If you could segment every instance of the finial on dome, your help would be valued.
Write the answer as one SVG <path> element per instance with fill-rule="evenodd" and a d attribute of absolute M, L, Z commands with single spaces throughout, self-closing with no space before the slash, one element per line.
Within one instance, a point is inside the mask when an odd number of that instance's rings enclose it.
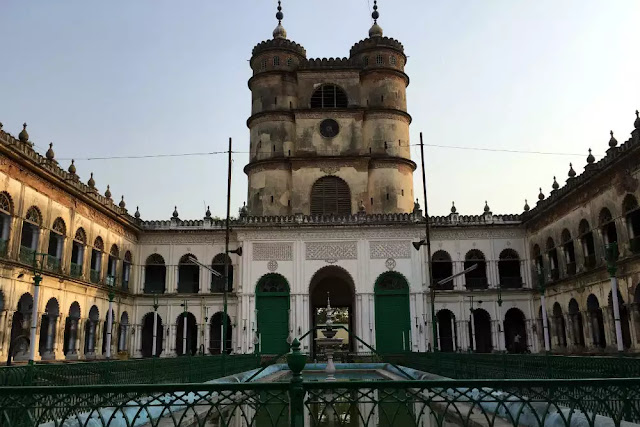
<path fill-rule="evenodd" d="M 107 185 L 107 190 L 106 188 L 105 194 L 104 194 L 107 199 L 111 199 L 112 195 L 112 194 L 110 190 L 110 185 Z"/>
<path fill-rule="evenodd" d="M 593 164 L 595 162 L 595 158 L 592 154 L 592 151 L 589 147 L 588 153 L 589 151 L 589 154 L 587 158 L 587 163 L 589 164 Z"/>
<path fill-rule="evenodd" d="M 611 129 L 610 133 L 611 137 L 609 141 L 609 146 L 610 148 L 614 148 L 618 145 L 618 141 L 615 139 L 613 131 Z"/>
<path fill-rule="evenodd" d="M 177 206 L 174 206 L 174 210 L 172 216 L 172 217 L 177 219 L 179 215 L 177 210 Z"/>
<path fill-rule="evenodd" d="M 634 123 L 634 127 L 637 129 L 640 129 L 640 113 L 637 109 L 635 113 L 636 115 L 636 119 Z"/>
<path fill-rule="evenodd" d="M 122 195 L 121 197 L 121 201 L 119 203 L 119 207 L 123 209 L 126 207 L 126 204 L 124 200 L 124 196 Z"/>
<path fill-rule="evenodd" d="M 282 11 L 281 1 L 278 1 L 278 6 L 276 16 L 278 23 L 277 27 L 274 29 L 273 34 L 274 39 L 285 39 L 287 38 L 287 34 L 285 29 L 284 28 L 281 23 L 284 16 L 283 12 Z"/>
<path fill-rule="evenodd" d="M 19 133 L 18 137 L 20 142 L 27 143 L 29 140 L 29 135 L 26 129 L 27 127 L 27 122 L 23 123 L 23 130 Z"/>
<path fill-rule="evenodd" d="M 140 219 L 141 215 L 139 211 L 139 207 L 137 205 L 136 207 L 136 211 L 134 215 L 134 216 L 136 219 Z"/>
<path fill-rule="evenodd" d="M 569 178 L 574 178 L 576 175 L 576 173 L 572 166 L 572 163 L 570 163 L 570 169 L 568 173 Z"/>
<path fill-rule="evenodd" d="M 490 212 L 490 208 L 487 201 L 485 201 L 484 211 L 485 213 L 489 213 Z"/>
<path fill-rule="evenodd" d="M 528 202 L 526 198 L 525 200 L 524 211 L 526 212 L 530 210 L 530 205 L 529 207 Z"/>
<path fill-rule="evenodd" d="M 452 202 L 452 206 L 450 211 L 452 214 L 456 214 L 457 212 L 457 208 L 455 206 L 455 202 Z"/>
<path fill-rule="evenodd" d="M 553 182 L 552 186 L 553 190 L 558 190 L 560 186 L 559 185 L 557 181 L 555 175 L 553 178 Z"/>
<path fill-rule="evenodd" d="M 377 0 L 374 0 L 374 3 L 372 15 L 374 22 L 372 26 L 369 31 L 369 37 L 381 37 L 383 36 L 383 32 L 382 28 L 378 25 L 377 20 L 378 19 L 380 15 L 378 11 Z"/>
<path fill-rule="evenodd" d="M 55 156 L 53 149 L 52 150 L 53 143 L 50 143 L 49 145 L 49 149 L 47 150 L 46 155 L 47 160 L 52 161 L 54 160 Z"/>
<path fill-rule="evenodd" d="M 538 198 L 540 201 L 544 200 L 545 197 L 543 193 L 542 192 L 541 186 L 539 189 L 539 193 Z"/>
<path fill-rule="evenodd" d="M 210 208 L 211 207 L 207 206 L 207 209 L 205 213 L 205 218 L 211 218 L 211 213 Z"/>
<path fill-rule="evenodd" d="M 91 190 L 95 189 L 95 181 L 93 177 L 93 172 L 91 172 L 90 175 L 90 179 L 88 181 L 88 185 Z"/>
<path fill-rule="evenodd" d="M 68 171 L 70 174 L 75 175 L 76 173 L 76 167 L 74 163 L 74 159 L 72 159 L 71 162 L 70 167 L 69 165 Z"/>

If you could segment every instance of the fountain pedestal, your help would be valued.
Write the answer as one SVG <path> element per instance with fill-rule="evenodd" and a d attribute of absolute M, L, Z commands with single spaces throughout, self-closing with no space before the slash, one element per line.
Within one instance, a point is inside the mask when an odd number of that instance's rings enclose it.
<path fill-rule="evenodd" d="M 327 364 L 325 371 L 327 374 L 327 381 L 336 381 L 335 374 L 336 370 L 333 357 L 336 348 L 338 348 L 343 342 L 343 338 L 335 338 L 337 331 L 333 329 L 333 315 L 330 304 L 329 298 L 328 296 L 326 313 L 327 317 L 325 328 L 321 330 L 324 336 L 323 338 L 316 338 L 316 342 L 318 346 L 323 348 L 327 358 Z"/>

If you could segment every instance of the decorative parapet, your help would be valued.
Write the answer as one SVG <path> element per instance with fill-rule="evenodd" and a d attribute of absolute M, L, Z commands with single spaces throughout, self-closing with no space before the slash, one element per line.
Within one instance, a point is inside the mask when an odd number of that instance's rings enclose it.
<path fill-rule="evenodd" d="M 286 39 L 272 39 L 261 42 L 254 47 L 252 51 L 252 58 L 266 51 L 273 50 L 288 50 L 293 52 L 303 57 L 306 57 L 306 51 L 303 46 L 290 40 Z"/>
<path fill-rule="evenodd" d="M 357 68 L 356 64 L 349 58 L 344 57 L 342 58 L 312 58 L 305 61 L 300 64 L 299 70 L 320 69 L 325 69 L 329 68 L 334 69 L 348 69 Z"/>
<path fill-rule="evenodd" d="M 388 48 L 393 49 L 398 51 L 404 55 L 404 48 L 402 44 L 397 40 L 392 38 L 384 37 L 372 37 L 360 41 L 353 45 L 350 51 L 350 57 L 353 57 L 359 53 L 370 50 L 375 49 L 384 48 Z"/>
<path fill-rule="evenodd" d="M 136 226 L 136 221 L 128 212 L 126 208 L 120 206 L 111 199 L 99 194 L 95 189 L 80 181 L 75 173 L 71 173 L 62 169 L 56 161 L 52 161 L 41 155 L 33 149 L 32 144 L 23 142 L 4 131 L 0 129 L 0 145 L 24 162 L 30 163 L 33 168 L 40 171 L 58 181 L 57 184 L 66 190 L 74 190 L 80 193 L 85 197 L 100 204 L 102 208 L 110 213 L 123 218 L 133 226 Z"/>

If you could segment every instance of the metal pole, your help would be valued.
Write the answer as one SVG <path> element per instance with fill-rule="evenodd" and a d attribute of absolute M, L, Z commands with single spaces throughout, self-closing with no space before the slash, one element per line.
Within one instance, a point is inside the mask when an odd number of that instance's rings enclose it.
<path fill-rule="evenodd" d="M 232 138 L 229 138 L 228 161 L 228 172 L 227 195 L 226 225 L 225 236 L 225 254 L 224 277 L 223 302 L 223 317 L 222 322 L 223 326 L 222 331 L 223 333 L 221 345 L 222 355 L 223 375 L 225 371 L 226 336 L 227 330 L 227 294 L 229 283 L 229 254 L 230 226 L 230 207 L 232 167 Z"/>
<path fill-rule="evenodd" d="M 158 316 L 157 312 L 158 304 L 154 302 L 154 319 L 153 326 L 152 353 L 152 357 L 156 357 L 157 339 L 157 328 Z"/>
<path fill-rule="evenodd" d="M 187 302 L 185 299 L 184 303 L 183 322 L 183 337 L 182 341 L 183 341 L 182 345 L 183 349 L 183 356 L 187 354 Z"/>
<path fill-rule="evenodd" d="M 543 333 L 545 349 L 547 353 L 551 351 L 548 322 L 546 308 L 545 295 L 544 276 L 544 272 L 542 266 L 538 266 L 538 272 L 539 288 L 541 296 L 541 310 L 543 325 Z"/>
<path fill-rule="evenodd" d="M 39 293 L 40 289 L 40 284 L 42 277 L 38 273 L 34 273 L 34 300 L 33 302 L 32 313 L 30 335 L 30 344 L 29 363 L 30 365 L 34 364 L 35 353 L 36 343 L 36 337 L 38 310 Z M 35 268 L 35 254 L 34 256 L 34 270 Z"/>
<path fill-rule="evenodd" d="M 423 194 L 425 209 L 425 219 L 426 242 L 427 254 L 426 265 L 428 272 L 429 285 L 431 288 L 430 299 L 432 324 L 432 340 L 434 347 L 434 351 L 438 350 L 436 323 L 435 306 L 435 290 L 431 266 L 431 249 L 430 228 L 428 208 L 426 178 L 425 165 L 424 150 L 423 135 L 421 131 L 420 136 L 421 164 L 422 168 Z"/>
<path fill-rule="evenodd" d="M 113 292 L 112 286 L 110 286 L 109 295 L 109 300 L 107 321 L 106 344 L 105 342 L 106 348 L 106 358 L 109 359 L 111 358 L 111 345 L 112 333 L 113 317 L 113 313 L 112 309 L 114 296 L 115 296 Z"/>

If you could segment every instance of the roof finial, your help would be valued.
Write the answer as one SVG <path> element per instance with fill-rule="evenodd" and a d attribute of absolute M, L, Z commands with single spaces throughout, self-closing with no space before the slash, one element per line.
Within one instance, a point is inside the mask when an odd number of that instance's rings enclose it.
<path fill-rule="evenodd" d="M 90 179 L 88 181 L 88 185 L 90 189 L 91 190 L 95 190 L 95 181 L 93 177 L 93 172 L 91 172 L 90 175 Z"/>
<path fill-rule="evenodd" d="M 281 1 L 278 1 L 278 4 L 276 16 L 278 23 L 277 27 L 274 29 L 273 34 L 274 39 L 285 39 L 287 38 L 287 34 L 285 29 L 284 28 L 281 23 L 284 16 L 283 12 L 282 11 Z"/>
<path fill-rule="evenodd" d="M 125 209 L 126 205 L 125 200 L 124 202 L 124 197 L 122 194 L 121 200 L 119 204 L 119 207 L 123 209 Z"/>
<path fill-rule="evenodd" d="M 455 206 L 455 202 L 452 202 L 452 206 L 450 211 L 452 214 L 456 214 L 457 212 L 457 208 Z"/>
<path fill-rule="evenodd" d="M 110 185 L 107 185 L 107 188 L 105 192 L 105 197 L 110 200 L 112 196 L 112 194 L 110 190 Z"/>
<path fill-rule="evenodd" d="M 71 161 L 70 167 L 69 165 L 68 171 L 70 174 L 75 175 L 76 173 L 76 167 L 74 163 L 75 162 L 73 158 Z"/>
<path fill-rule="evenodd" d="M 637 109 L 636 111 L 636 119 L 634 123 L 634 126 L 636 129 L 640 129 L 640 113 Z"/>
<path fill-rule="evenodd" d="M 24 143 L 27 143 L 29 139 L 29 137 L 28 133 L 26 129 L 27 127 L 27 122 L 23 123 L 23 129 L 19 134 L 19 140 Z"/>
<path fill-rule="evenodd" d="M 525 200 L 524 211 L 526 212 L 530 210 L 530 205 L 529 207 L 528 202 L 526 198 Z"/>
<path fill-rule="evenodd" d="M 47 151 L 45 155 L 46 155 L 47 160 L 52 161 L 54 160 L 55 156 L 53 149 L 52 148 L 53 144 L 52 141 L 49 145 L 49 149 Z"/>
<path fill-rule="evenodd" d="M 543 193 L 542 192 L 541 186 L 539 189 L 539 193 L 538 198 L 540 201 L 544 200 L 545 197 Z"/>
<path fill-rule="evenodd" d="M 371 15 L 374 21 L 373 25 L 372 26 L 369 31 L 369 37 L 382 37 L 383 33 L 383 32 L 382 28 L 378 25 L 377 20 L 378 19 L 380 15 L 378 11 L 377 0 L 374 0 L 374 3 L 372 15 Z"/>
<path fill-rule="evenodd" d="M 207 209 L 205 213 L 205 218 L 211 218 L 212 215 L 210 210 L 210 206 L 207 206 Z"/>
<path fill-rule="evenodd" d="M 137 206 L 136 205 L 136 210 L 134 215 L 136 219 L 140 219 L 141 215 L 139 211 L 139 207 Z"/>
<path fill-rule="evenodd" d="M 172 217 L 177 219 L 179 216 L 177 209 L 177 206 L 174 206 L 174 210 L 172 216 Z"/>
<path fill-rule="evenodd" d="M 592 151 L 589 147 L 588 153 L 589 151 L 589 154 L 587 158 L 587 163 L 589 164 L 593 164 L 595 162 L 595 158 L 592 154 Z"/>
<path fill-rule="evenodd" d="M 489 213 L 490 212 L 490 208 L 487 201 L 485 201 L 484 211 L 485 213 Z"/>
<path fill-rule="evenodd" d="M 614 134 L 612 130 L 611 129 L 610 134 L 611 137 L 609 143 L 610 148 L 615 148 L 618 144 L 618 142 L 614 136 Z"/>
<path fill-rule="evenodd" d="M 559 185 L 557 181 L 555 175 L 553 178 L 553 182 L 552 186 L 553 190 L 555 190 L 559 189 Z"/>
<path fill-rule="evenodd" d="M 572 163 L 570 163 L 570 169 L 568 173 L 569 178 L 574 178 L 576 175 L 576 173 L 572 166 Z"/>

